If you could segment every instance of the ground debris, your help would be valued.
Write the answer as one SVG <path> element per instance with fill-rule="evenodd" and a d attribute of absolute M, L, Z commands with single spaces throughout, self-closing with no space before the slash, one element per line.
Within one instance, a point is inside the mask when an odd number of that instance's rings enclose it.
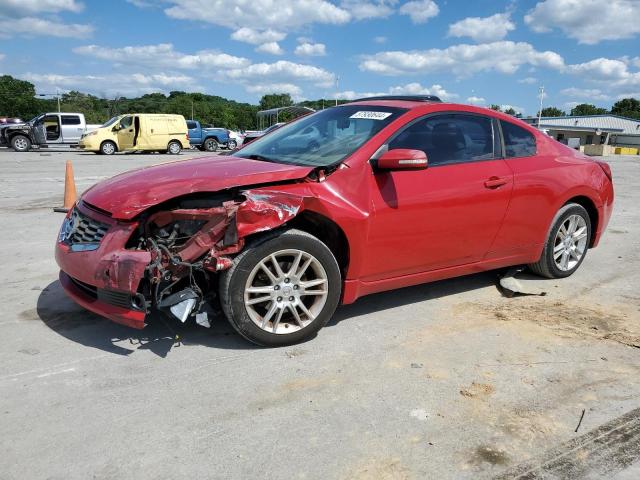
<path fill-rule="evenodd" d="M 592 337 L 602 340 L 609 340 L 632 347 L 640 348 L 640 320 L 634 313 L 630 316 L 615 307 L 604 308 L 587 306 L 562 302 L 551 302 L 542 298 L 530 297 L 496 304 L 467 303 L 458 306 L 457 310 L 461 313 L 468 315 L 470 311 L 505 322 L 529 322 L 549 328 L 561 335 L 569 336 Z"/>
<path fill-rule="evenodd" d="M 474 382 L 472 382 L 471 385 L 460 390 L 460 394 L 466 397 L 473 398 L 480 397 L 484 397 L 492 394 L 495 392 L 495 388 L 492 385 Z"/>
<path fill-rule="evenodd" d="M 516 267 L 508 270 L 499 276 L 498 288 L 504 297 L 511 298 L 517 296 L 545 296 L 546 292 L 539 287 L 539 282 L 536 286 L 537 281 L 541 280 L 540 277 L 537 277 L 524 274 L 524 267 Z"/>

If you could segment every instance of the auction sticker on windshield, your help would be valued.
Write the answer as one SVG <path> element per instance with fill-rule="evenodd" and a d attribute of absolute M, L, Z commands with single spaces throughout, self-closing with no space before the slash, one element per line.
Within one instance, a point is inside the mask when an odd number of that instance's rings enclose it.
<path fill-rule="evenodd" d="M 383 120 L 390 116 L 392 113 L 388 112 L 370 111 L 359 111 L 350 116 L 350 118 L 355 119 L 366 119 L 379 120 Z"/>

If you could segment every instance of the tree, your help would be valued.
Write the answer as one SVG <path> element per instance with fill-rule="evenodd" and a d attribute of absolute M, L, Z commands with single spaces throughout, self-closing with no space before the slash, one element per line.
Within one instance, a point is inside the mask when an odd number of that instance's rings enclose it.
<path fill-rule="evenodd" d="M 584 103 L 575 106 L 570 112 L 571 116 L 580 116 L 595 115 L 599 115 L 606 114 L 607 110 L 603 108 L 596 107 L 595 105 L 589 104 L 584 104 Z"/>
<path fill-rule="evenodd" d="M 541 110 L 541 116 L 544 117 L 555 117 L 566 116 L 566 112 L 565 112 L 561 110 L 556 107 L 546 107 Z"/>
<path fill-rule="evenodd" d="M 281 107 L 290 106 L 294 104 L 294 103 L 289 93 L 282 93 L 278 94 L 274 93 L 275 94 L 270 94 L 264 95 L 261 99 L 259 104 L 260 110 L 264 110 Z"/>
<path fill-rule="evenodd" d="M 517 113 L 513 107 L 509 107 L 503 112 L 505 113 L 513 116 L 517 115 Z"/>
<path fill-rule="evenodd" d="M 500 106 L 501 105 L 491 104 L 490 107 L 492 110 L 501 112 L 502 110 Z"/>
<path fill-rule="evenodd" d="M 633 98 L 625 98 L 620 100 L 613 105 L 611 109 L 611 113 L 622 116 L 631 118 L 640 119 L 640 100 Z"/>
<path fill-rule="evenodd" d="M 35 97 L 36 94 L 34 85 L 27 81 L 17 79 L 7 75 L 2 75 L 0 78 L 0 115 L 12 117 L 20 117 L 24 119 L 29 119 L 40 113 L 40 105 L 43 101 Z"/>

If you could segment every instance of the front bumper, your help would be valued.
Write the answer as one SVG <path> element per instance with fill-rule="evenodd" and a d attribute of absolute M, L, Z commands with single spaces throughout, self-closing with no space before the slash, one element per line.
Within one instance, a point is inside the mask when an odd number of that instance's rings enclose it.
<path fill-rule="evenodd" d="M 93 312 L 116 322 L 136 328 L 143 328 L 147 309 L 146 303 L 140 289 L 145 270 L 151 259 L 150 253 L 146 251 L 130 250 L 125 248 L 126 243 L 137 226 L 136 222 L 119 222 L 89 209 L 81 203 L 75 208 L 87 218 L 93 219 L 109 226 L 107 232 L 97 244 L 70 244 L 66 241 L 56 242 L 55 256 L 60 269 L 60 281 L 65 291 L 76 303 Z"/>

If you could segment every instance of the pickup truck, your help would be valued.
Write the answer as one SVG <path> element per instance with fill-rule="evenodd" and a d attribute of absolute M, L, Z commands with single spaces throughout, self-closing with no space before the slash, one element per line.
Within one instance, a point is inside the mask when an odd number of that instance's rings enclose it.
<path fill-rule="evenodd" d="M 225 146 L 230 149 L 236 148 L 237 142 L 230 138 L 228 129 L 221 128 L 208 128 L 202 127 L 199 121 L 187 120 L 187 125 L 190 144 L 202 150 L 211 151 L 217 151 L 220 146 Z"/>
<path fill-rule="evenodd" d="M 16 152 L 25 152 L 30 150 L 33 145 L 42 148 L 61 145 L 77 145 L 82 135 L 98 127 L 98 125 L 87 125 L 83 113 L 59 113 L 44 113 L 27 122 L 16 124 L 8 124 L 0 126 L 0 146 L 11 146 Z"/>

